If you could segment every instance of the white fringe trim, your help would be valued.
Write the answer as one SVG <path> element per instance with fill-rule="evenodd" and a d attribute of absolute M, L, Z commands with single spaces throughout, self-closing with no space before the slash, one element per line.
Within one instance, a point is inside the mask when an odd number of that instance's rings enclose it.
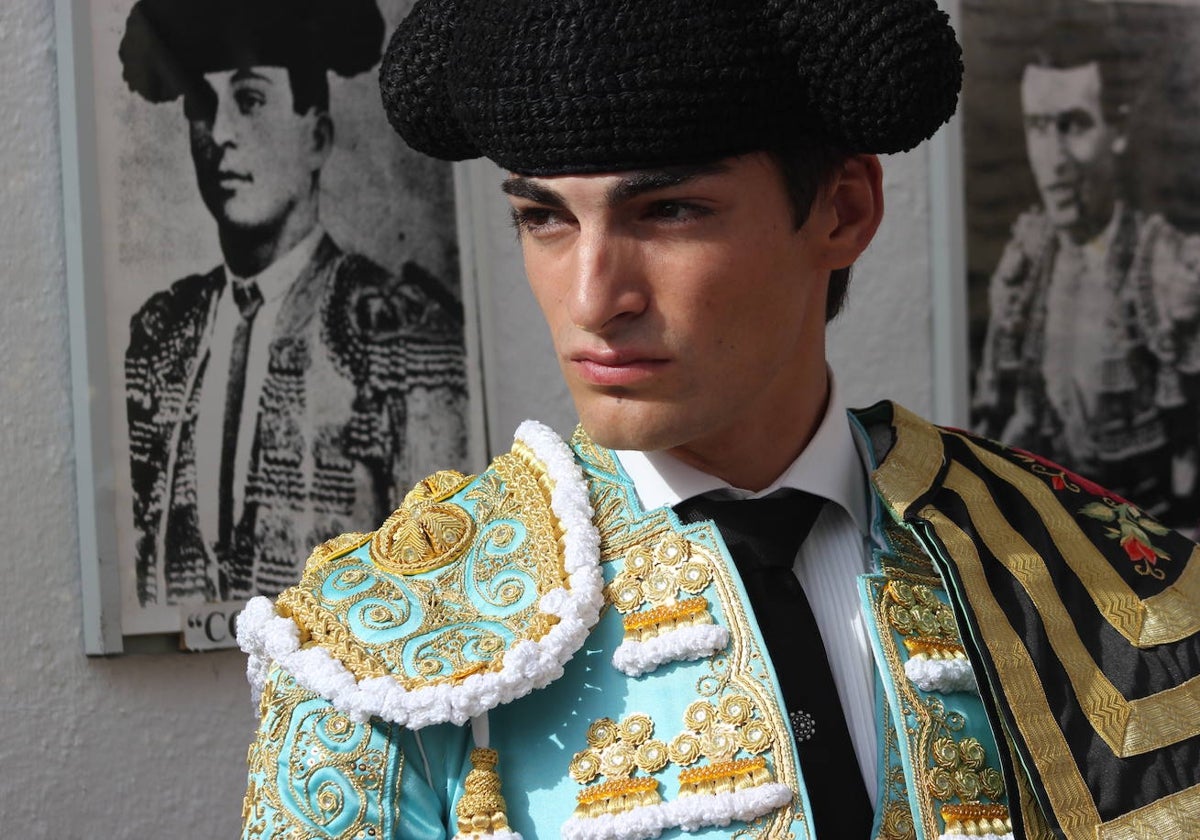
<path fill-rule="evenodd" d="M 459 833 L 453 836 L 452 840 L 523 840 L 522 835 L 516 832 L 509 830 L 501 830 L 499 831 L 480 834 L 478 833 L 471 833 L 465 834 Z"/>
<path fill-rule="evenodd" d="M 539 611 L 560 619 L 539 641 L 520 641 L 503 654 L 503 665 L 498 672 L 473 674 L 456 685 L 436 685 L 409 691 L 388 675 L 357 681 L 345 666 L 320 647 L 300 649 L 298 628 L 292 620 L 276 615 L 270 601 L 260 596 L 251 600 L 239 619 L 238 644 L 249 656 L 248 675 L 255 704 L 260 696 L 272 659 L 291 674 L 299 684 L 325 698 L 354 721 L 363 722 L 373 716 L 414 729 L 445 722 L 458 724 L 545 686 L 562 675 L 565 664 L 582 645 L 598 620 L 603 601 L 603 580 L 599 565 L 599 536 L 593 522 L 586 481 L 569 448 L 551 429 L 533 421 L 524 421 L 516 434 L 545 466 L 552 483 L 551 506 L 563 529 L 564 565 L 571 589 L 559 588 L 545 593 L 539 601 Z"/>
<path fill-rule="evenodd" d="M 718 625 L 698 625 L 676 629 L 647 641 L 625 641 L 615 650 L 612 660 L 614 667 L 628 676 L 636 677 L 653 670 L 667 662 L 697 660 L 711 655 L 727 646 L 729 642 L 729 634 L 727 629 Z"/>
<path fill-rule="evenodd" d="M 959 833 L 949 833 L 940 835 L 938 840 L 1014 840 L 1014 835 L 1010 832 L 1000 835 L 992 833 L 981 835 L 967 835 Z"/>
<path fill-rule="evenodd" d="M 932 659 L 922 655 L 917 655 L 906 661 L 904 666 L 907 677 L 922 691 L 943 693 L 964 692 L 978 693 L 978 688 L 970 661 L 964 658 L 946 659 Z"/>
<path fill-rule="evenodd" d="M 703 827 L 724 827 L 734 820 L 750 821 L 791 802 L 794 793 L 787 785 L 772 783 L 745 790 L 718 794 L 697 794 L 615 815 L 606 815 L 589 818 L 571 818 L 561 827 L 562 840 L 650 840 L 669 828 L 679 828 L 685 831 L 694 831 Z"/>

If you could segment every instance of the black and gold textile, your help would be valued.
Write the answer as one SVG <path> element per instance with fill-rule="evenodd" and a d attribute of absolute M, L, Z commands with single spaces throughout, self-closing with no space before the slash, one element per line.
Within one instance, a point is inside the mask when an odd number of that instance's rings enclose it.
<path fill-rule="evenodd" d="M 1131 503 L 1046 460 L 960 432 L 932 427 L 897 407 L 882 406 L 864 415 L 875 427 L 890 426 L 895 439 L 874 481 L 894 517 L 910 526 L 928 549 L 948 584 L 965 645 L 979 679 L 982 696 L 1013 743 L 1017 767 L 1026 768 L 1039 804 L 1059 837 L 1188 839 L 1200 832 L 1200 547 L 1156 522 Z"/>

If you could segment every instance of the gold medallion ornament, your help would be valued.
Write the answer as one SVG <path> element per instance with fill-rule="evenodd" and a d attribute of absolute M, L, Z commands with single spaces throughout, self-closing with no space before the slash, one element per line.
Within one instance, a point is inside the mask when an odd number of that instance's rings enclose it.
<path fill-rule="evenodd" d="M 931 587 L 892 578 L 885 587 L 890 603 L 886 611 L 891 626 L 904 637 L 903 642 L 910 655 L 926 657 L 932 659 L 966 659 L 964 648 L 961 644 L 953 611 L 935 595 Z"/>
<path fill-rule="evenodd" d="M 371 538 L 370 559 L 383 570 L 403 575 L 414 575 L 436 570 L 459 559 L 470 545 L 475 533 L 475 526 L 469 514 L 461 506 L 443 503 L 470 483 L 475 478 L 455 471 L 441 471 L 418 483 L 405 497 L 401 505 Z"/>
<path fill-rule="evenodd" d="M 774 779 L 762 754 L 772 747 L 774 740 L 764 720 L 756 714 L 752 701 L 744 694 L 725 695 L 717 704 L 699 699 L 688 706 L 684 714 L 685 731 L 670 742 L 668 753 L 671 761 L 686 768 L 705 758 L 708 763 L 680 772 L 680 796 L 729 792 L 771 783 Z M 736 758 L 737 754 L 744 751 L 754 757 Z"/>
<path fill-rule="evenodd" d="M 576 816 L 587 818 L 624 812 L 661 802 L 658 781 L 647 776 L 634 777 L 635 772 L 653 773 L 661 770 L 669 763 L 666 744 L 653 738 L 654 724 L 646 714 L 633 714 L 618 723 L 606 717 L 592 722 L 586 734 L 588 748 L 577 753 L 567 769 L 572 779 L 585 787 L 577 796 Z M 589 784 L 602 775 L 606 781 L 598 784 Z"/>
<path fill-rule="evenodd" d="M 608 587 L 609 600 L 624 617 L 625 641 L 645 642 L 680 628 L 714 624 L 707 601 L 698 595 L 712 582 L 711 555 L 707 549 L 676 534 L 670 533 L 653 543 L 634 545 L 627 554 L 623 568 Z"/>

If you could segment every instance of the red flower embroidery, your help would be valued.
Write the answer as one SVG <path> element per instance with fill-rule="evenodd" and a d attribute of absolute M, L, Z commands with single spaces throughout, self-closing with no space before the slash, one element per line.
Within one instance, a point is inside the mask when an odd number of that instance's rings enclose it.
<path fill-rule="evenodd" d="M 1143 561 L 1147 562 L 1152 565 L 1156 564 L 1158 557 L 1154 550 L 1135 536 L 1131 535 L 1127 535 L 1121 539 L 1120 543 L 1130 560 L 1136 563 Z"/>

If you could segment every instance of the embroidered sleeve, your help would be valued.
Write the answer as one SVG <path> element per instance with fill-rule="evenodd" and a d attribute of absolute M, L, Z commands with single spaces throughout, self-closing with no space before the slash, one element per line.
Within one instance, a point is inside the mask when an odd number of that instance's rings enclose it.
<path fill-rule="evenodd" d="M 389 839 L 402 837 L 401 820 L 410 820 L 423 827 L 425 837 L 445 836 L 439 801 L 418 773 L 410 780 L 405 755 L 400 746 L 401 727 L 376 720 L 356 724 L 317 695 L 297 685 L 292 677 L 277 667 L 271 670 L 260 702 L 261 721 L 257 736 L 248 753 L 249 779 L 243 806 L 243 840 L 322 837 L 340 840 Z M 402 788 L 412 789 L 415 783 L 426 792 L 402 797 Z"/>

